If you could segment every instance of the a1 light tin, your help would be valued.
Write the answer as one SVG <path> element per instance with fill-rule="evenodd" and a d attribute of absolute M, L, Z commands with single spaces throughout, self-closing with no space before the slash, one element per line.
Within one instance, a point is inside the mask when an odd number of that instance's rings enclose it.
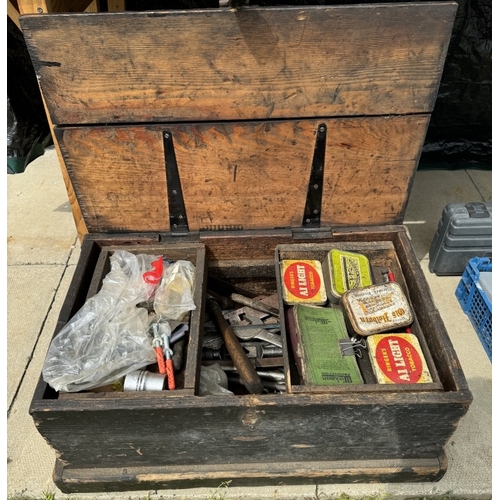
<path fill-rule="evenodd" d="M 301 303 L 305 303 L 317 305 L 324 305 L 327 301 L 327 296 L 322 271 L 321 263 L 317 260 L 283 260 L 281 263 L 281 278 L 283 290 L 283 296 L 285 303 L 291 305 Z"/>
<path fill-rule="evenodd" d="M 348 290 L 372 285 L 371 271 L 369 260 L 366 256 L 359 253 L 345 251 L 336 249 L 331 249 L 322 264 L 327 295 L 329 300 L 333 303 L 338 304 L 342 295 Z"/>
<path fill-rule="evenodd" d="M 413 315 L 410 306 L 401 286 L 395 282 L 390 282 L 346 291 L 341 300 L 350 326 L 355 333 L 364 336 L 380 333 L 393 331 L 409 325 L 413 322 Z"/>
<path fill-rule="evenodd" d="M 401 384 L 424 383 L 432 383 L 433 381 L 418 340 L 415 335 L 408 333 L 399 333 L 395 334 L 378 334 L 368 337 L 367 344 L 371 364 L 378 383 L 385 384 Z"/>

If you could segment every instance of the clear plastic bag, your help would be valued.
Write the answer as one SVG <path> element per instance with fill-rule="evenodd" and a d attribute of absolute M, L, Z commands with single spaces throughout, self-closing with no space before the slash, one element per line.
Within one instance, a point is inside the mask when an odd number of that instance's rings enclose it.
<path fill-rule="evenodd" d="M 181 321 L 188 312 L 196 309 L 193 297 L 193 292 L 195 273 L 195 266 L 189 261 L 179 260 L 164 267 L 162 279 L 155 293 L 154 302 L 154 310 L 160 318 L 170 320 Z"/>
<path fill-rule="evenodd" d="M 160 257 L 142 254 L 136 255 L 123 250 L 116 250 L 110 258 L 111 270 L 104 279 L 101 290 L 94 296 L 87 300 L 83 306 L 53 339 L 47 354 L 42 372 L 44 381 L 56 390 L 64 392 L 74 392 L 93 388 L 108 384 L 132 371 L 142 368 L 156 361 L 156 355 L 148 334 L 149 324 L 157 319 L 149 316 L 144 307 L 135 307 L 138 303 L 143 302 L 154 293 L 155 285 L 147 282 L 142 275 L 152 268 L 152 263 Z"/>
<path fill-rule="evenodd" d="M 226 394 L 231 395 L 235 394 L 228 389 L 228 379 L 226 374 L 222 369 L 219 364 L 216 363 L 209 366 L 201 366 L 200 373 L 200 378 L 199 393 L 201 396 L 208 395 L 219 395 Z"/>

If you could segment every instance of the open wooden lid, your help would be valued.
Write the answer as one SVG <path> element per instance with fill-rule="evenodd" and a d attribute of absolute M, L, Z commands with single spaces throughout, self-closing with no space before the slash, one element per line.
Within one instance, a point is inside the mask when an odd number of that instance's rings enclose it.
<path fill-rule="evenodd" d="M 437 92 L 457 7 L 455 2 L 423 2 L 341 6 L 247 7 L 234 11 L 228 9 L 21 16 L 21 24 L 82 214 L 90 232 L 121 232 L 220 229 L 254 229 L 296 227 L 378 225 L 401 223 Z M 72 39 L 71 50 L 59 41 Z"/>

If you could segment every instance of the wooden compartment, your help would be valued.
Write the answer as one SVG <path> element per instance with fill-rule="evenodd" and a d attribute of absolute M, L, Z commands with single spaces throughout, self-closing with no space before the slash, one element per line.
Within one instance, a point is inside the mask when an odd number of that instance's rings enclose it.
<path fill-rule="evenodd" d="M 383 283 L 382 272 L 388 268 L 393 272 L 396 280 L 402 287 L 406 297 L 410 297 L 409 288 L 398 257 L 398 253 L 392 241 L 359 241 L 355 239 L 352 241 L 338 242 L 334 240 L 330 243 L 314 243 L 283 245 L 278 245 L 275 253 L 276 275 L 280 277 L 280 263 L 284 260 L 304 260 L 311 259 L 323 262 L 327 257 L 328 252 L 333 248 L 344 251 L 359 253 L 367 257 L 371 266 L 373 278 L 373 284 Z M 403 391 L 407 390 L 420 391 L 443 390 L 438 371 L 435 366 L 427 339 L 429 333 L 429 325 L 426 324 L 424 330 L 420 324 L 419 315 L 414 313 L 414 320 L 411 326 L 412 333 L 416 336 L 421 346 L 432 377 L 433 382 L 424 384 L 408 384 L 391 386 L 376 384 L 370 375 L 363 385 L 357 385 L 305 386 L 301 383 L 299 374 L 293 360 L 290 343 L 287 346 L 288 350 L 287 354 L 289 362 L 289 389 L 290 393 L 311 392 L 349 392 L 347 393 L 370 391 Z M 280 307 L 282 312 L 281 321 L 285 325 L 285 310 L 287 306 L 283 300 L 283 284 L 278 280 L 277 290 L 281 301 Z M 364 359 L 368 356 L 365 351 Z M 345 318 L 346 323 L 350 320 Z"/>
<path fill-rule="evenodd" d="M 110 252 L 116 247 L 188 257 L 197 263 L 196 301 L 200 306 L 192 320 L 183 388 L 173 391 L 57 393 L 40 378 L 29 409 L 36 427 L 56 452 L 55 482 L 64 493 L 220 485 L 225 479 L 243 485 L 292 483 L 438 481 L 448 469 L 444 449 L 473 398 L 410 241 L 402 219 L 436 96 L 457 6 L 453 1 L 402 3 L 224 9 L 21 16 L 21 24 L 54 128 L 54 134 L 89 234 L 83 239 L 81 255 L 57 324 L 56 334 L 100 286 Z M 416 317 L 415 326 L 433 375 L 433 383 L 402 387 L 367 384 L 333 390 L 304 390 L 298 381 L 284 336 L 283 362 L 287 389 L 281 393 L 199 396 L 201 342 L 206 292 L 221 280 L 249 294 L 279 290 L 276 274 L 276 248 L 301 245 L 321 254 L 331 245 L 366 249 L 377 263 L 390 262 L 398 281 L 404 286 Z M 62 39 L 74 40 L 72 52 L 58 42 Z"/>
<path fill-rule="evenodd" d="M 196 307 L 189 315 L 189 336 L 187 336 L 188 343 L 184 348 L 182 369 L 176 376 L 177 380 L 176 387 L 177 394 L 182 393 L 193 395 L 197 392 L 199 377 L 200 360 L 199 359 L 201 327 L 204 314 L 204 285 L 206 278 L 205 246 L 198 244 L 179 244 L 163 245 L 159 242 L 153 243 L 156 239 L 151 237 L 151 243 L 145 243 L 148 238 L 138 238 L 136 244 L 131 243 L 130 237 L 120 238 L 115 237 L 107 240 L 102 238 L 96 243 L 89 241 L 87 245 L 88 251 L 97 257 L 91 264 L 92 270 L 86 268 L 84 272 L 85 276 L 78 277 L 78 271 L 75 275 L 75 281 L 80 279 L 84 282 L 88 282 L 89 275 L 92 275 L 88 286 L 73 285 L 79 288 L 79 296 L 74 303 L 68 304 L 67 309 L 63 308 L 59 320 L 59 324 L 55 334 L 59 333 L 60 330 L 83 305 L 85 301 L 99 293 L 104 278 L 110 271 L 110 258 L 115 250 L 125 250 L 133 254 L 145 254 L 161 256 L 172 261 L 185 260 L 191 262 L 195 267 L 195 275 L 193 295 L 193 300 Z M 58 397 L 73 399 L 81 397 L 95 397 L 96 392 L 90 391 L 62 393 Z M 164 393 L 170 395 L 170 390 Z M 86 289 L 85 297 L 83 294 Z"/>

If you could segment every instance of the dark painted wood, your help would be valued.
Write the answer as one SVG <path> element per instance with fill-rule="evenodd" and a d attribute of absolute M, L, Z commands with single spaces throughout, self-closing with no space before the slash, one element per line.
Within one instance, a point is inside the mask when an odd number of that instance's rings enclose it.
<path fill-rule="evenodd" d="M 449 439 L 456 428 L 456 423 L 466 412 L 465 400 L 440 392 L 392 392 L 392 393 L 308 394 L 277 396 L 217 396 L 192 398 L 188 396 L 156 398 L 146 396 L 142 399 L 93 399 L 90 406 L 87 401 L 60 399 L 60 409 L 36 420 L 38 429 L 55 449 L 68 467 L 105 467 L 153 465 L 183 465 L 188 470 L 197 464 L 209 464 L 276 462 L 286 467 L 287 462 L 318 460 L 392 459 L 399 458 L 436 458 L 441 454 L 444 441 Z"/>
<path fill-rule="evenodd" d="M 59 331 L 80 308 L 85 301 L 93 274 L 93 270 L 98 258 L 100 249 L 98 245 L 90 238 L 83 240 L 81 247 L 80 256 L 67 293 L 59 314 L 57 327 Z"/>
<path fill-rule="evenodd" d="M 54 124 L 201 121 L 332 116 L 377 115 L 428 113 L 433 109 L 457 6 L 454 2 L 415 2 L 398 4 L 289 7 L 197 10 L 184 11 L 136 12 L 67 15 L 21 16 L 20 23 Z M 60 40 L 72 40 L 70 52 Z"/>
<path fill-rule="evenodd" d="M 89 288 L 87 292 L 87 300 L 97 294 L 101 288 L 104 277 L 108 274 L 111 269 L 110 263 L 110 259 L 111 253 L 106 250 L 101 248 L 99 256 L 92 274 L 92 279 L 90 283 Z"/>
<path fill-rule="evenodd" d="M 206 485 L 227 472 L 229 480 L 233 478 L 227 464 L 234 464 L 234 470 L 250 471 L 249 476 L 235 474 L 234 479 L 271 485 L 278 481 L 303 482 L 320 482 L 329 478 L 338 482 L 375 481 L 385 477 L 389 481 L 421 481 L 438 479 L 445 471 L 440 461 L 444 447 L 471 403 L 472 397 L 444 326 L 434 318 L 435 308 L 424 287 L 418 291 L 424 277 L 415 256 L 405 228 L 400 225 L 365 229 L 353 228 L 330 233 L 329 244 L 355 247 L 369 253 L 377 265 L 390 265 L 408 291 L 426 342 L 440 379 L 432 384 L 406 387 L 354 386 L 349 391 L 341 390 L 319 393 L 294 386 L 294 375 L 286 342 L 283 363 L 287 372 L 289 391 L 283 394 L 196 397 L 196 381 L 187 383 L 185 390 L 165 395 L 161 392 L 85 394 L 69 394 L 59 397 L 40 380 L 29 410 L 39 431 L 57 452 L 59 459 L 58 485 L 66 491 L 88 491 L 140 489 L 144 486 L 142 473 L 154 467 L 155 475 L 150 478 L 152 484 L 188 487 L 198 484 Z M 240 262 L 249 265 L 254 277 L 258 268 L 268 269 L 278 241 L 296 250 L 297 242 L 314 252 L 324 252 L 324 242 L 286 230 L 280 231 L 246 232 L 237 236 L 200 234 L 209 264 L 204 271 L 222 261 L 226 277 L 237 285 L 245 274 L 238 266 L 236 257 L 249 250 L 252 258 Z M 403 457 L 408 465 L 400 469 L 372 468 L 361 461 L 398 461 Z M 195 379 L 199 371 L 200 338 L 192 345 L 189 371 Z M 318 471 L 296 469 L 299 463 L 320 462 Z M 115 248 L 112 235 L 102 236 L 105 251 Z M 341 468 L 351 461 L 356 467 L 354 475 L 345 475 Z M 263 475 L 258 470 L 261 463 L 275 464 L 272 471 Z M 436 352 L 436 346 L 447 347 L 446 358 Z M 142 245 L 132 244 L 124 247 L 140 252 Z M 203 285 L 198 288 L 198 301 L 203 297 Z M 327 473 L 327 464 L 335 467 Z M 127 239 L 118 234 L 117 241 Z M 440 366 L 443 360 L 451 366 Z M 122 480 L 116 479 L 126 470 Z M 175 453 L 164 453 L 167 448 Z"/>
<path fill-rule="evenodd" d="M 390 392 L 394 392 L 395 388 L 388 384 L 381 384 L 375 385 L 365 384 L 355 388 L 349 385 L 342 385 L 337 387 L 325 386 L 314 386 L 292 385 L 290 391 L 295 394 L 304 393 L 324 394 L 335 393 L 345 393 L 349 392 L 364 393 L 368 392 L 373 393 Z M 441 382 L 432 382 L 434 383 L 420 384 L 406 384 L 397 390 L 416 391 L 442 391 L 443 389 Z"/>
<path fill-rule="evenodd" d="M 174 466 L 162 467 L 147 466 L 141 467 L 86 469 L 66 469 L 58 458 L 54 474 L 55 484 L 65 493 L 117 491 L 139 489 L 168 489 L 204 487 L 210 487 L 224 495 L 226 488 L 220 486 L 230 480 L 230 487 L 270 485 L 282 485 L 284 481 L 288 484 L 318 484 L 333 483 L 337 484 L 354 483 L 390 483 L 396 480 L 406 482 L 438 481 L 446 472 L 448 463 L 444 454 L 437 458 L 427 459 L 368 460 L 314 461 L 290 463 L 285 472 L 279 463 L 274 462 L 247 464 L 243 468 L 238 464 L 199 465 L 186 472 L 183 467 Z"/>
<path fill-rule="evenodd" d="M 410 298 L 414 309 L 418 311 L 426 311 L 418 317 L 425 335 L 427 344 L 430 349 L 441 379 L 446 388 L 450 390 L 456 390 L 460 387 L 465 387 L 467 383 L 459 361 L 455 353 L 453 345 L 447 333 L 446 328 L 434 303 L 431 291 L 421 269 L 420 264 L 415 254 L 407 231 L 400 233 L 395 241 L 406 281 L 413 284 L 409 289 Z"/>

